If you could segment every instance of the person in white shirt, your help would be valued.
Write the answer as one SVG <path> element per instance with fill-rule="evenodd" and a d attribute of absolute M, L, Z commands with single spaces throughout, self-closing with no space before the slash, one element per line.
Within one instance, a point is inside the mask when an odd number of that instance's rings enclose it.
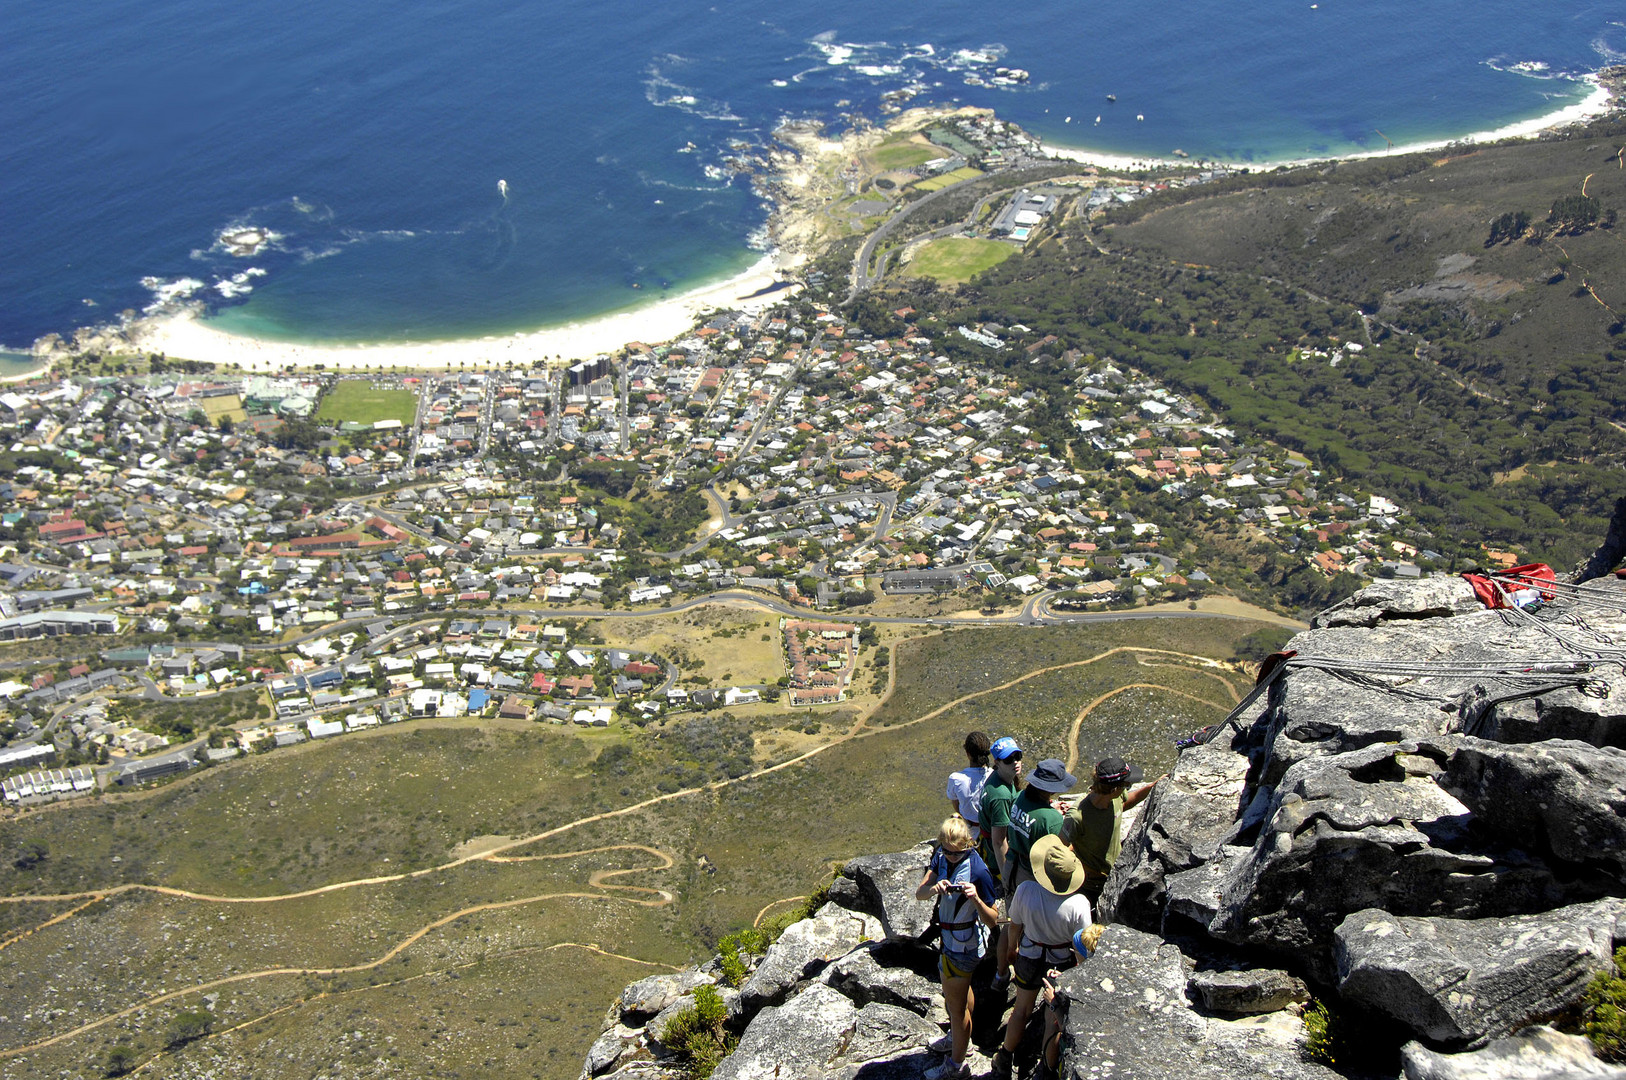
<path fill-rule="evenodd" d="M 968 761 L 967 767 L 950 775 L 947 784 L 947 796 L 953 810 L 970 824 L 974 836 L 979 833 L 980 807 L 983 790 L 992 771 L 989 761 L 991 739 L 985 732 L 973 731 L 967 735 L 963 745 Z"/>
<path fill-rule="evenodd" d="M 1074 949 L 1074 935 L 1093 924 L 1090 901 L 1078 891 L 1084 882 L 1084 869 L 1075 852 L 1055 834 L 1042 837 L 1031 848 L 1029 860 L 1034 879 L 1023 881 L 1010 899 L 1007 913 L 1012 937 L 1019 942 L 1013 972 L 1016 995 L 1002 1046 L 992 1060 L 992 1080 L 1011 1080 L 1014 1053 L 1019 1046 L 1028 1018 L 1049 974 L 1069 969 L 1079 961 Z"/>

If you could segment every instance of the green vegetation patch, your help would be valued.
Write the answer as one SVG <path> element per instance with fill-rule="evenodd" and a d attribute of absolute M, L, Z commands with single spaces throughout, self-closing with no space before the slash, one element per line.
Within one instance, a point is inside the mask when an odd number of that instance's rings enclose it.
<path fill-rule="evenodd" d="M 338 382 L 324 395 L 317 413 L 317 419 L 334 423 L 352 422 L 369 425 L 381 420 L 397 419 L 405 426 L 411 426 L 415 422 L 417 403 L 416 392 L 405 388 L 379 387 L 364 379 L 346 379 Z"/>
<path fill-rule="evenodd" d="M 909 272 L 915 276 L 932 278 L 940 282 L 957 284 L 968 283 L 971 279 L 1015 254 L 1016 248 L 1004 242 L 980 239 L 952 237 L 931 241 L 915 253 L 908 266 Z"/>
<path fill-rule="evenodd" d="M 923 180 L 913 186 L 914 190 L 925 192 L 935 191 L 962 181 L 975 179 L 984 175 L 983 171 L 967 166 L 941 175 Z"/>
<path fill-rule="evenodd" d="M 947 152 L 937 147 L 909 138 L 890 140 L 869 152 L 867 156 L 875 168 L 880 171 L 889 171 L 914 168 L 927 162 L 948 156 Z"/>

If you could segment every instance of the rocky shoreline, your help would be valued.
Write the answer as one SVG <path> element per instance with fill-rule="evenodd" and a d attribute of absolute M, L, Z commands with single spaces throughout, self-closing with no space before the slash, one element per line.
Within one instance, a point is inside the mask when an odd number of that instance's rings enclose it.
<path fill-rule="evenodd" d="M 1322 614 L 1288 646 L 1299 654 L 1259 702 L 1210 742 L 1189 748 L 1126 830 L 1124 847 L 1099 909 L 1108 927 L 1095 957 L 1062 976 L 1064 1078 L 1405 1076 L 1409 1080 L 1522 1080 L 1626 1076 L 1595 1057 L 1588 1041 L 1543 1025 L 1572 1023 L 1582 992 L 1626 940 L 1626 655 L 1612 643 L 1626 633 L 1626 583 L 1610 577 L 1557 595 L 1536 612 L 1486 611 L 1462 578 L 1377 583 Z M 916 944 L 930 908 L 913 897 L 927 848 L 851 860 L 813 916 L 791 925 L 736 989 L 724 983 L 720 961 L 631 985 L 613 1005 L 581 1075 L 626 1080 L 685 1076 L 683 1061 L 660 1041 L 668 1020 L 694 1001 L 696 987 L 717 985 L 739 1045 L 712 1074 L 724 1080 L 914 1080 L 939 1059 L 926 1048 L 947 1026 L 930 951 Z M 1309 1061 L 1303 1012 L 1311 997 L 1333 1011 L 1359 1061 Z M 1037 1047 L 1025 1045 L 1018 1074 L 1030 1067 Z"/>

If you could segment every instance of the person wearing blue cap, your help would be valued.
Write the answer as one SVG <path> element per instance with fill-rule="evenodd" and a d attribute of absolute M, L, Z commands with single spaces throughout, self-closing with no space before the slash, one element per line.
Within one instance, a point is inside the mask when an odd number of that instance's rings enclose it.
<path fill-rule="evenodd" d="M 1015 739 L 1005 736 L 991 743 L 990 751 L 994 772 L 987 778 L 982 792 L 979 816 L 981 830 L 988 840 L 981 853 L 995 878 L 996 886 L 1000 885 L 1008 853 L 1010 810 L 1017 796 L 1021 775 L 1023 751 Z"/>

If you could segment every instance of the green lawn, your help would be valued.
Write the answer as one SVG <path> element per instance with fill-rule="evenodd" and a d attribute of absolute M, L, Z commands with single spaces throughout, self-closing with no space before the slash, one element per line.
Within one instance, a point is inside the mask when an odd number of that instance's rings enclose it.
<path fill-rule="evenodd" d="M 911 186 L 913 190 L 921 192 L 931 192 L 965 180 L 975 179 L 984 175 L 983 171 L 967 166 L 947 173 L 921 181 Z"/>
<path fill-rule="evenodd" d="M 1010 244 L 990 240 L 959 238 L 946 238 L 933 241 L 921 248 L 909 262 L 907 272 L 913 276 L 928 277 L 947 283 L 967 283 L 974 276 L 1000 263 L 1014 254 L 1016 249 Z"/>
<path fill-rule="evenodd" d="M 868 157 L 875 168 L 881 171 L 889 171 L 913 168 L 929 161 L 948 156 L 946 152 L 934 146 L 907 139 L 886 142 L 868 153 Z"/>
<path fill-rule="evenodd" d="M 417 402 L 415 392 L 405 388 L 376 388 L 369 379 L 347 379 L 337 383 L 323 396 L 316 419 L 338 423 L 349 421 L 370 425 L 378 420 L 397 419 L 405 426 L 411 426 L 415 419 Z"/>

